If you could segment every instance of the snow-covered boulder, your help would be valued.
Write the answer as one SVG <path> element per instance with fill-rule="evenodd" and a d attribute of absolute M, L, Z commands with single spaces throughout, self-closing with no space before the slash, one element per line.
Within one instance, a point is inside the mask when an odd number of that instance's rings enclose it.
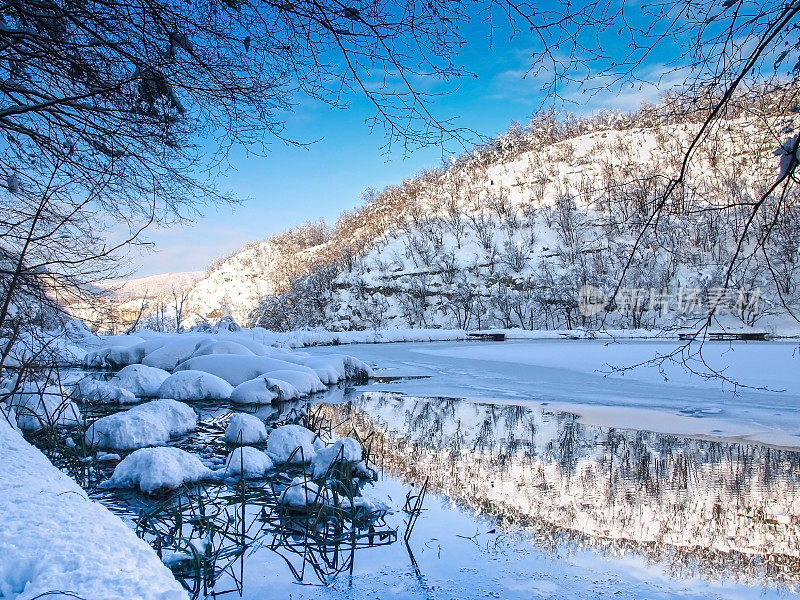
<path fill-rule="evenodd" d="M 343 437 L 330 446 L 317 450 L 316 455 L 311 462 L 311 466 L 314 478 L 322 477 L 326 475 L 334 464 L 339 463 L 353 465 L 357 471 L 365 472 L 366 469 L 362 462 L 363 456 L 361 444 L 355 439 L 348 437 Z"/>
<path fill-rule="evenodd" d="M 141 362 L 147 354 L 164 344 L 163 340 L 154 339 L 144 341 L 128 346 L 114 346 L 104 347 L 98 350 L 86 354 L 84 358 L 84 365 L 89 368 L 108 369 L 106 368 L 117 369 L 133 364 L 137 364 Z"/>
<path fill-rule="evenodd" d="M 267 431 L 263 422 L 257 417 L 253 415 L 241 413 L 232 414 L 224 435 L 224 440 L 230 443 L 242 445 L 265 442 L 267 439 Z"/>
<path fill-rule="evenodd" d="M 242 476 L 246 478 L 255 477 L 261 477 L 270 469 L 274 466 L 272 459 L 265 453 L 257 449 L 250 446 L 243 446 L 234 450 L 229 456 L 226 462 L 222 475 L 224 478 L 236 476 Z"/>
<path fill-rule="evenodd" d="M 149 493 L 167 489 L 174 489 L 185 483 L 215 478 L 213 472 L 194 455 L 174 447 L 155 447 L 136 450 L 118 464 L 110 478 L 99 485 L 103 488 L 117 488 L 138 487 L 142 492 Z"/>
<path fill-rule="evenodd" d="M 145 365 L 158 368 L 169 371 L 173 371 L 178 364 L 188 355 L 194 351 L 198 343 L 204 340 L 208 336 L 202 336 L 182 334 L 173 334 L 171 335 L 165 335 L 162 339 L 154 338 L 148 341 L 159 344 L 157 348 L 148 352 L 140 362 Z"/>
<path fill-rule="evenodd" d="M 225 340 L 205 339 L 197 344 L 193 352 L 184 359 L 185 360 L 199 356 L 218 354 L 223 354 L 252 356 L 256 354 L 244 345 L 230 340 Z"/>
<path fill-rule="evenodd" d="M 366 363 L 348 355 L 332 354 L 326 355 L 313 355 L 307 358 L 302 359 L 301 364 L 307 366 L 315 371 L 320 379 L 325 383 L 331 385 L 343 380 L 352 379 L 364 379 L 371 378 L 373 374 L 372 370 Z"/>
<path fill-rule="evenodd" d="M 172 398 L 180 400 L 225 400 L 229 399 L 233 390 L 233 386 L 221 378 L 207 372 L 192 370 L 182 370 L 171 375 L 163 382 L 158 391 L 158 396 L 164 398 Z"/>
<path fill-rule="evenodd" d="M 313 431 L 298 425 L 284 425 L 271 432 L 268 438 L 268 453 L 276 463 L 285 463 L 290 462 L 295 463 L 312 462 L 318 451 L 326 446 Z"/>
<path fill-rule="evenodd" d="M 270 371 L 281 370 L 297 371 L 308 374 L 318 379 L 315 372 L 311 369 L 305 366 L 266 356 L 207 355 L 192 358 L 183 362 L 175 368 L 176 372 L 186 370 L 197 370 L 213 374 L 224 379 L 235 387 L 242 383 L 253 379 Z"/>
<path fill-rule="evenodd" d="M 324 503 L 325 499 L 319 486 L 316 484 L 301 477 L 295 477 L 287 488 L 281 494 L 279 498 L 278 503 L 282 505 L 299 508 Z"/>
<path fill-rule="evenodd" d="M 286 353 L 285 351 L 264 344 L 253 339 L 253 335 L 252 330 L 242 330 L 241 332 L 231 333 L 221 333 L 214 337 L 221 341 L 228 341 L 237 343 L 249 349 L 254 355 L 261 356 Z"/>
<path fill-rule="evenodd" d="M 269 371 L 263 375 L 274 381 L 279 381 L 289 383 L 292 388 L 286 388 L 280 384 L 276 384 L 282 392 L 280 399 L 287 400 L 310 395 L 314 393 L 322 392 L 328 390 L 325 385 L 313 371 L 304 371 L 281 369 L 279 370 Z M 294 390 L 297 390 L 297 396 L 286 394 Z"/>
<path fill-rule="evenodd" d="M 16 415 L 18 428 L 27 432 L 35 432 L 47 428 L 78 425 L 82 420 L 82 415 L 78 407 L 66 397 L 59 386 L 51 385 L 40 388 L 32 384 L 26 384 L 13 395 L 8 402 L 8 406 Z"/>
<path fill-rule="evenodd" d="M 133 393 L 119 385 L 115 385 L 113 380 L 108 382 L 85 377 L 76 384 L 71 394 L 73 398 L 87 402 L 104 403 L 129 404 L 136 402 L 136 398 Z"/>
<path fill-rule="evenodd" d="M 100 335 L 96 337 L 106 346 L 113 346 L 117 347 L 124 346 L 132 346 L 146 341 L 142 337 L 134 334 L 113 334 L 111 335 Z"/>
<path fill-rule="evenodd" d="M 159 389 L 163 383 L 170 375 L 167 371 L 146 365 L 136 364 L 132 364 L 125 367 L 117 373 L 111 378 L 110 383 L 115 384 L 130 391 L 134 396 L 147 398 L 152 397 L 157 397 Z"/>
<path fill-rule="evenodd" d="M 197 416 L 192 408 L 185 404 L 171 399 L 161 399 L 136 406 L 126 411 L 107 416 L 98 420 L 87 429 L 85 439 L 87 445 L 122 450 L 127 450 L 166 444 L 172 436 L 180 435 L 195 429 L 197 424 Z"/>
<path fill-rule="evenodd" d="M 213 333 L 228 332 L 237 332 L 242 330 L 242 328 L 231 315 L 226 315 L 219 319 L 212 329 Z"/>
<path fill-rule="evenodd" d="M 265 376 L 260 376 L 256 378 L 242 383 L 236 386 L 231 395 L 230 399 L 233 403 L 242 404 L 271 404 L 273 400 L 280 399 L 287 399 L 286 392 L 293 394 L 287 397 L 299 397 L 299 392 L 287 383 L 274 381 Z M 286 390 L 282 389 L 281 383 L 283 383 Z"/>

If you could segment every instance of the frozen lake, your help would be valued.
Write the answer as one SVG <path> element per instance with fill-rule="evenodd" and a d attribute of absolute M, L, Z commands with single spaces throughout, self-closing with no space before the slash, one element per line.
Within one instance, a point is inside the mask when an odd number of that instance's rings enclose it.
<path fill-rule="evenodd" d="M 739 441 L 754 441 L 775 446 L 800 449 L 800 356 L 797 342 L 705 343 L 702 355 L 688 354 L 648 364 L 652 358 L 671 354 L 681 347 L 678 341 L 538 340 L 534 341 L 413 343 L 342 346 L 342 351 L 380 367 L 382 375 L 415 378 L 377 385 L 370 388 L 421 396 L 454 397 L 543 407 L 580 414 L 583 423 Z M 712 375 L 717 371 L 741 386 Z M 331 348 L 309 348 L 305 351 L 326 352 Z M 637 363 L 642 366 L 631 370 L 620 370 Z"/>

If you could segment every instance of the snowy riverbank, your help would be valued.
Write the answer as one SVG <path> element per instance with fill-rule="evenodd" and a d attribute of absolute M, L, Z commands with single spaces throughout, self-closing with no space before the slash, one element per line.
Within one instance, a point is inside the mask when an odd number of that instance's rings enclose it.
<path fill-rule="evenodd" d="M 3 517 L 3 525 L 0 529 L 0 598 L 32 599 L 44 595 L 54 598 L 78 597 L 86 600 L 129 599 L 177 600 L 188 598 L 187 594 L 146 542 L 139 539 L 121 520 L 100 504 L 92 501 L 76 483 L 50 463 L 42 453 L 24 440 L 4 419 L 0 418 L 0 453 L 4 467 L 0 471 L 0 513 Z"/>

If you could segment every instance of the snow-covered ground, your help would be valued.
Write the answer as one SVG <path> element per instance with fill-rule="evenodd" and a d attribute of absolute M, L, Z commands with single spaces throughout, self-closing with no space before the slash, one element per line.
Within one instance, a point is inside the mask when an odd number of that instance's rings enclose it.
<path fill-rule="evenodd" d="M 779 391 L 739 388 L 719 378 L 705 378 L 690 374 L 682 364 L 672 362 L 662 363 L 663 372 L 654 366 L 642 366 L 631 371 L 615 372 L 612 368 L 630 366 L 673 351 L 681 344 L 677 340 L 655 341 L 628 340 L 611 343 L 597 340 L 542 340 L 527 341 L 378 345 L 349 345 L 346 352 L 380 368 L 377 374 L 395 377 L 422 376 L 426 378 L 377 384 L 374 389 L 408 393 L 412 395 L 471 398 L 500 402 L 527 403 L 580 414 L 585 423 L 722 439 L 747 440 L 800 449 L 800 353 L 795 342 L 706 343 L 702 352 L 707 364 L 742 384 Z M 690 360 L 695 371 L 704 366 Z"/>
<path fill-rule="evenodd" d="M 188 598 L 187 594 L 146 542 L 142 541 L 118 518 L 101 505 L 90 500 L 77 484 L 51 464 L 40 452 L 25 441 L 4 419 L 0 417 L 0 454 L 3 466 L 0 470 L 0 514 L 2 518 L 0 529 L 0 598 L 22 600 L 42 597 L 65 598 L 70 597 L 88 600 L 136 599 L 173 600 Z"/>

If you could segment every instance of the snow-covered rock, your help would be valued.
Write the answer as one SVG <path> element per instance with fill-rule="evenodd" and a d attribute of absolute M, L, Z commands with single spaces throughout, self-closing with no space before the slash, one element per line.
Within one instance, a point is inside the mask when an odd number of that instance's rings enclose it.
<path fill-rule="evenodd" d="M 162 399 L 135 406 L 127 411 L 118 413 L 101 418 L 89 427 L 85 435 L 86 445 L 122 450 L 126 450 L 166 444 L 172 436 L 179 435 L 195 429 L 197 424 L 197 416 L 192 408 L 185 404 L 171 399 Z"/>
<path fill-rule="evenodd" d="M 281 369 L 280 370 L 268 371 L 264 375 L 274 382 L 281 391 L 281 399 L 285 400 L 303 397 L 316 393 L 325 391 L 327 388 L 325 385 L 313 371 L 304 371 Z M 285 382 L 292 386 L 288 388 L 278 382 Z M 296 390 L 297 395 L 290 393 Z"/>
<path fill-rule="evenodd" d="M 46 597 L 67 597 L 51 594 L 56 590 L 68 590 L 74 598 L 89 600 L 130 599 L 145 600 L 187 600 L 188 594 L 158 558 L 152 548 L 105 507 L 89 499 L 85 491 L 51 464 L 42 453 L 29 444 L 2 419 L 0 419 L 0 454 L 3 458 L 3 467 L 0 471 L 0 538 L 0 598 L 22 600 Z"/>
<path fill-rule="evenodd" d="M 243 446 L 234 450 L 228 457 L 222 475 L 223 477 L 242 476 L 246 478 L 255 477 L 261 477 L 270 469 L 274 466 L 272 459 L 265 453 L 257 449 L 250 446 Z"/>
<path fill-rule="evenodd" d="M 136 364 L 132 364 L 125 367 L 117 373 L 112 378 L 109 382 L 120 386 L 128 390 L 136 397 L 157 397 L 159 389 L 163 383 L 170 375 L 167 371 L 146 365 Z"/>
<path fill-rule="evenodd" d="M 273 430 L 270 434 L 268 440 L 268 453 L 276 463 L 285 463 L 290 461 L 295 463 L 312 462 L 318 451 L 326 446 L 313 431 L 298 425 L 284 425 Z"/>
<path fill-rule="evenodd" d="M 343 437 L 330 446 L 317 450 L 316 455 L 311 462 L 311 466 L 314 478 L 324 477 L 335 463 L 342 463 L 360 466 L 358 470 L 365 471 L 364 465 L 361 465 L 363 456 L 361 444 L 355 439 L 348 437 Z"/>
<path fill-rule="evenodd" d="M 160 343 L 159 347 L 147 353 L 140 362 L 145 365 L 158 368 L 169 371 L 173 371 L 178 364 L 188 355 L 194 351 L 198 343 L 206 337 L 188 334 L 173 334 L 164 336 Z"/>
<path fill-rule="evenodd" d="M 229 443 L 242 445 L 265 442 L 268 436 L 264 423 L 256 416 L 244 413 L 232 413 L 223 438 Z"/>
<path fill-rule="evenodd" d="M 265 376 L 260 376 L 256 378 L 242 383 L 236 386 L 233 391 L 230 399 L 233 403 L 242 404 L 271 404 L 273 400 L 300 397 L 299 392 L 287 383 L 272 380 Z"/>
<path fill-rule="evenodd" d="M 207 372 L 192 370 L 183 370 L 172 374 L 161 385 L 158 392 L 158 396 L 164 398 L 172 398 L 182 400 L 227 400 L 233 391 L 233 386 L 223 379 Z"/>
<path fill-rule="evenodd" d="M 140 363 L 147 351 L 147 342 L 142 343 L 129 346 L 114 346 L 102 348 L 98 350 L 87 353 L 84 358 L 84 365 L 89 368 L 103 369 L 108 368 L 117 369 L 132 364 Z"/>
<path fill-rule="evenodd" d="M 107 403 L 128 404 L 136 402 L 136 397 L 132 392 L 119 385 L 115 385 L 113 380 L 107 382 L 86 377 L 77 383 L 72 392 L 72 397 L 79 400 L 98 403 Z"/>
<path fill-rule="evenodd" d="M 197 370 L 213 374 L 227 381 L 234 386 L 253 379 L 270 371 L 281 370 L 297 371 L 308 374 L 318 379 L 316 373 L 310 368 L 287 361 L 265 356 L 208 355 L 207 355 L 189 359 L 178 365 L 174 371 Z"/>
<path fill-rule="evenodd" d="M 372 369 L 365 363 L 351 356 L 335 354 L 330 354 L 326 355 L 316 355 L 301 359 L 300 364 L 307 366 L 315 371 L 320 379 L 326 384 L 330 385 L 346 379 L 366 379 L 373 376 Z"/>
<path fill-rule="evenodd" d="M 183 360 L 187 360 L 199 356 L 218 354 L 226 354 L 252 356 L 256 354 L 247 347 L 240 343 L 229 340 L 217 340 L 210 338 L 198 343 L 194 351 Z"/>
<path fill-rule="evenodd" d="M 322 504 L 325 500 L 321 491 L 320 487 L 316 484 L 301 477 L 295 477 L 287 488 L 280 495 L 278 502 L 282 505 L 300 508 L 317 504 Z"/>
<path fill-rule="evenodd" d="M 8 400 L 8 406 L 16 413 L 18 427 L 24 431 L 35 432 L 45 428 L 49 428 L 78 425 L 82 420 L 82 415 L 79 409 L 62 391 L 61 386 L 51 385 L 40 387 L 33 384 L 25 384 Z"/>
<path fill-rule="evenodd" d="M 157 447 L 155 448 L 142 448 L 133 452 L 119 463 L 115 469 L 112 477 L 99 485 L 104 488 L 114 488 L 137 487 L 146 494 L 165 489 L 174 489 L 183 484 L 213 478 L 213 472 L 194 455 L 175 447 Z"/>

